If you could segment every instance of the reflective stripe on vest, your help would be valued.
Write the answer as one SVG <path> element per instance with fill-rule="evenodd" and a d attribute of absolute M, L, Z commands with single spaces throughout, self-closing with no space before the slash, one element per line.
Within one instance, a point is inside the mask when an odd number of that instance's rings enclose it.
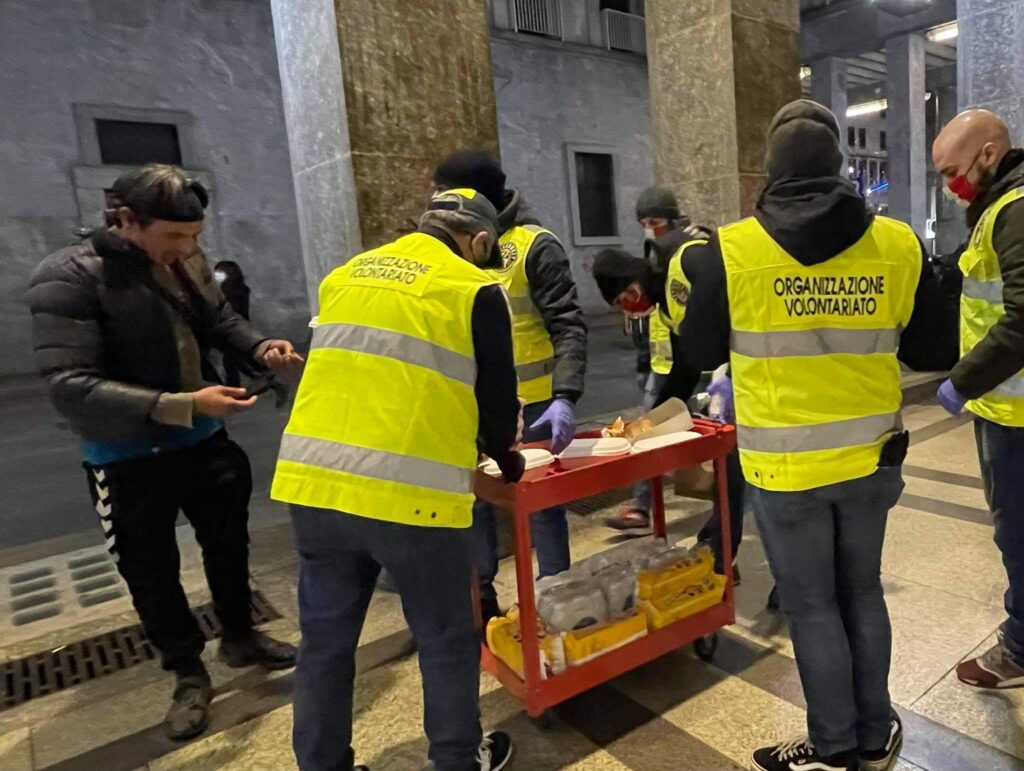
<path fill-rule="evenodd" d="M 282 438 L 279 459 L 305 465 L 330 469 L 369 478 L 397 482 L 445 492 L 466 494 L 472 491 L 473 472 L 456 466 L 380 450 L 375 450 L 337 442 L 285 433 Z"/>
<path fill-rule="evenodd" d="M 1003 278 L 993 240 L 993 234 L 996 220 L 1004 208 L 1024 198 L 1024 186 L 1005 193 L 985 210 L 974 229 L 968 246 L 961 256 L 959 264 L 964 277 L 961 301 L 961 350 L 965 355 L 981 342 L 1006 313 L 1003 298 Z M 1024 427 L 1024 372 L 1014 375 L 980 398 L 967 402 L 966 409 L 985 419 L 1009 427 Z"/>
<path fill-rule="evenodd" d="M 753 217 L 718 231 L 725 266 L 731 323 L 731 362 L 741 457 L 747 481 L 759 488 L 778 491 L 805 490 L 868 476 L 877 468 L 882 445 L 900 426 L 900 368 L 896 356 L 900 332 L 909 320 L 921 268 L 920 244 L 909 226 L 878 216 L 863 237 L 846 251 L 821 264 L 805 266 L 784 251 Z"/>
<path fill-rule="evenodd" d="M 526 267 L 528 259 L 538 239 L 542 236 L 556 239 L 550 231 L 536 225 L 523 225 L 510 228 L 498 240 L 503 262 L 502 267 L 485 272 L 505 287 L 512 315 L 514 357 L 519 381 L 519 395 L 527 404 L 549 400 L 552 395 L 552 374 L 554 367 L 554 349 L 542 317 L 532 302 Z"/>
<path fill-rule="evenodd" d="M 356 257 L 330 274 L 320 286 L 318 318 L 308 359 L 282 442 L 271 494 L 275 500 L 407 525 L 464 528 L 472 524 L 472 482 L 478 455 L 479 411 L 475 396 L 476 369 L 472 335 L 472 312 L 478 290 L 496 283 L 430 235 L 415 233 Z"/>
<path fill-rule="evenodd" d="M 435 371 L 452 379 L 474 387 L 476 380 L 476 366 L 474 358 L 448 350 L 431 342 L 398 332 L 353 324 L 321 324 L 314 330 L 311 348 L 335 348 L 388 357 Z"/>
<path fill-rule="evenodd" d="M 897 329 L 879 330 L 866 330 L 821 328 L 813 330 L 795 330 L 758 333 L 733 331 L 732 335 L 731 350 L 744 356 L 758 358 L 814 356 L 833 354 L 852 354 L 897 353 L 900 333 Z"/>

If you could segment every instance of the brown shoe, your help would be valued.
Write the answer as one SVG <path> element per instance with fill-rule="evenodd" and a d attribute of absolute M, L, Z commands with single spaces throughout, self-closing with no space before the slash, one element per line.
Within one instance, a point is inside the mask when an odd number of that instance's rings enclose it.
<path fill-rule="evenodd" d="M 279 641 L 257 630 L 252 630 L 247 636 L 232 638 L 222 638 L 218 652 L 218 658 L 232 668 L 242 668 L 258 665 L 268 670 L 277 670 L 290 668 L 295 665 L 297 651 L 293 645 Z"/>
<path fill-rule="evenodd" d="M 651 521 L 648 512 L 635 508 L 630 508 L 621 512 L 615 517 L 606 518 L 603 523 L 608 527 L 617 531 L 623 535 L 633 537 L 652 535 Z"/>
<path fill-rule="evenodd" d="M 209 724 L 209 709 L 214 693 L 208 674 L 179 678 L 172 697 L 172 703 L 162 725 L 166 736 L 173 740 L 185 740 L 193 738 L 204 732 Z"/>
<path fill-rule="evenodd" d="M 988 689 L 1004 689 L 1024 687 L 1024 667 L 1015 662 L 1003 645 L 998 643 L 979 657 L 962 662 L 956 669 L 958 680 L 973 687 Z"/>

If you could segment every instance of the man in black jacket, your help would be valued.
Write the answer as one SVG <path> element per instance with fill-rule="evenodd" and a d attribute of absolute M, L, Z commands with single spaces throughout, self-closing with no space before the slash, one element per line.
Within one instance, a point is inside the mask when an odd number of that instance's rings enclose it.
<path fill-rule="evenodd" d="M 767 182 L 752 219 L 720 230 L 707 245 L 691 247 L 683 264 L 690 289 L 677 352 L 698 369 L 713 369 L 733 358 L 733 374 L 744 401 L 737 404 L 740 449 L 754 509 L 792 635 L 808 709 L 809 738 L 758 749 L 753 767 L 775 771 L 803 766 L 823 769 L 889 768 L 898 753 L 903 730 L 891 708 L 887 685 L 892 636 L 879 575 L 887 514 L 903 488 L 900 470 L 908 438 L 899 432 L 896 358 L 914 369 L 935 370 L 949 364 L 948 336 L 934 334 L 934 325 L 942 323 L 943 299 L 924 249 L 904 225 L 888 220 L 877 222 L 852 184 L 839 174 L 842 159 L 836 118 L 823 106 L 802 99 L 781 109 L 768 131 Z M 860 307 L 848 296 L 840 301 L 830 288 L 803 298 L 809 311 L 796 322 L 785 314 L 785 286 L 815 286 L 808 277 L 856 274 L 857 269 L 887 271 L 894 279 L 879 283 L 877 302 L 868 303 L 862 331 L 852 310 Z M 743 381 L 738 362 L 746 372 L 768 372 L 763 382 Z M 882 404 L 898 408 L 895 414 L 871 414 Z M 813 386 L 824 378 L 835 385 L 825 393 Z M 916 275 L 916 286 L 901 276 Z M 734 330 L 733 316 L 744 321 Z"/>
<path fill-rule="evenodd" d="M 540 225 L 517 189 L 505 189 L 506 176 L 497 161 L 483 151 L 463 150 L 446 157 L 436 168 L 432 179 L 439 190 L 462 187 L 473 188 L 487 197 L 499 212 L 499 232 L 500 264 L 489 266 L 487 272 L 506 287 L 513 316 L 513 342 L 520 397 L 524 403 L 524 418 L 528 427 L 523 441 L 551 440 L 552 453 L 559 453 L 572 441 L 575 431 L 575 405 L 583 391 L 587 354 L 587 332 L 568 258 L 556 236 Z M 570 563 L 569 538 L 565 507 L 559 506 L 535 513 L 530 521 L 537 552 L 539 571 L 541 577 L 567 570 Z M 480 500 L 474 513 L 474 533 L 478 538 L 478 567 L 484 621 L 499 612 L 493 582 L 498 566 L 494 507 Z"/>
<path fill-rule="evenodd" d="M 164 669 L 175 672 L 177 683 L 164 728 L 170 738 L 187 739 L 205 730 L 213 691 L 201 657 L 205 641 L 180 584 L 175 524 L 180 508 L 196 531 L 215 608 L 224 630 L 218 655 L 232 668 L 258 664 L 273 670 L 292 666 L 296 650 L 253 629 L 250 612 L 247 518 L 252 479 L 245 452 L 227 437 L 222 418 L 253 406 L 244 389 L 221 386 L 206 356 L 212 348 L 248 357 L 275 370 L 298 368 L 302 360 L 287 341 L 266 339 L 230 308 L 217 286 L 198 244 L 207 198 L 206 189 L 171 166 L 151 165 L 124 174 L 113 185 L 114 206 L 106 213 L 110 229 L 96 231 L 82 244 L 62 249 L 43 260 L 32 277 L 29 290 L 36 357 L 55 406 L 80 437 L 91 496 L 110 550 L 130 591 L 147 636 L 162 655 Z"/>
<path fill-rule="evenodd" d="M 1020 474 L 1024 464 L 1024 230 L 1024 150 L 1012 148 L 1008 127 L 996 115 L 984 110 L 969 110 L 954 118 L 936 138 L 933 148 L 934 165 L 946 183 L 946 195 L 965 208 L 972 236 L 958 262 L 963 275 L 962 297 L 961 346 L 964 354 L 940 388 L 938 400 L 951 413 L 958 416 L 965 408 L 974 414 L 977 443 L 987 499 L 993 515 L 996 543 L 1000 549 L 1010 584 L 1005 596 L 1007 618 L 1001 628 L 997 644 L 979 657 L 961 663 L 956 670 L 960 681 L 981 688 L 1024 687 L 1024 477 Z"/>

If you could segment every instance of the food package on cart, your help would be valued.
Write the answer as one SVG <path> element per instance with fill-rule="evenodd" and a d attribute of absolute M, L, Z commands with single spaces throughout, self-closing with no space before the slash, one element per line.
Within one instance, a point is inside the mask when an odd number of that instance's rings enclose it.
<path fill-rule="evenodd" d="M 537 609 L 539 617 L 549 629 L 558 632 L 566 632 L 587 627 L 608 620 L 609 616 L 606 600 L 599 584 L 592 579 L 573 579 L 552 585 L 537 595 Z"/>
<path fill-rule="evenodd" d="M 682 619 L 687 618 L 721 602 L 726 582 L 724 577 L 712 573 L 704 576 L 698 583 L 661 598 L 640 601 L 639 608 L 644 612 L 650 629 L 660 629 Z"/>
<path fill-rule="evenodd" d="M 663 554 L 645 570 L 639 573 L 636 578 L 638 595 L 641 600 L 660 599 L 677 593 L 691 586 L 699 584 L 704 578 L 712 573 L 714 561 L 710 550 L 704 549 L 692 552 L 680 549 L 675 549 Z"/>
<path fill-rule="evenodd" d="M 627 423 L 621 417 L 601 433 L 609 437 L 622 437 L 634 444 L 637 440 L 652 438 L 672 433 L 690 431 L 693 427 L 693 419 L 684 402 L 677 398 L 673 397 L 636 420 Z"/>
<path fill-rule="evenodd" d="M 633 641 L 645 636 L 648 632 L 646 615 L 635 607 L 630 613 L 621 618 L 575 631 L 560 634 L 562 642 L 566 665 L 571 666 L 579 666 L 597 657 L 624 646 Z"/>
<path fill-rule="evenodd" d="M 610 619 L 619 619 L 632 614 L 636 604 L 637 588 L 637 574 L 629 562 L 621 564 L 612 564 L 607 566 L 594 575 L 594 579 L 600 587 L 605 599 Z"/>
<path fill-rule="evenodd" d="M 507 616 L 492 618 L 488 623 L 486 631 L 487 644 L 490 651 L 521 677 L 525 677 L 524 660 L 520 622 L 517 610 L 513 608 Z M 566 666 L 563 642 L 561 636 L 556 633 L 550 633 L 538 622 L 537 631 L 541 675 L 542 679 L 558 674 L 565 670 Z"/>

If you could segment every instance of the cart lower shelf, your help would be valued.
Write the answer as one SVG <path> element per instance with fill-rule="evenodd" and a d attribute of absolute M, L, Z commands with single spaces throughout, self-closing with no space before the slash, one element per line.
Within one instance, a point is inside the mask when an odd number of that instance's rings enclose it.
<path fill-rule="evenodd" d="M 482 647 L 481 666 L 493 675 L 514 695 L 522 701 L 530 717 L 540 717 L 547 709 L 642 665 L 710 635 L 723 627 L 734 623 L 734 606 L 727 599 L 700 612 L 654 631 L 617 649 L 608 652 L 580 666 L 571 666 L 561 673 L 528 685 L 523 678 L 490 651 L 486 646 Z M 731 587 L 727 587 L 726 597 L 731 597 Z"/>

